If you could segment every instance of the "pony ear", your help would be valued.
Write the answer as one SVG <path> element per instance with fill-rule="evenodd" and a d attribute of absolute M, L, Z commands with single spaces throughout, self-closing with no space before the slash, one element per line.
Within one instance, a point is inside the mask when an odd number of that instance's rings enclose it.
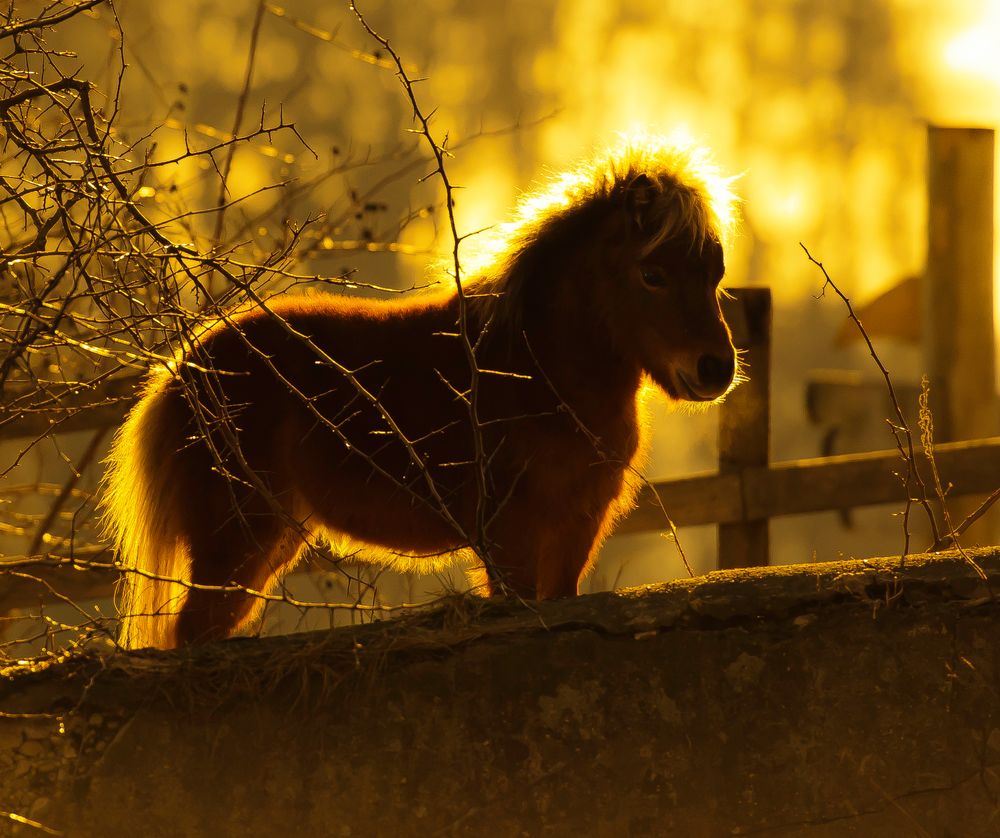
<path fill-rule="evenodd" d="M 656 187 L 652 179 L 646 173 L 639 173 L 626 187 L 625 200 L 627 213 L 630 219 L 641 232 L 643 228 L 643 218 L 647 207 L 652 204 L 656 193 Z"/>

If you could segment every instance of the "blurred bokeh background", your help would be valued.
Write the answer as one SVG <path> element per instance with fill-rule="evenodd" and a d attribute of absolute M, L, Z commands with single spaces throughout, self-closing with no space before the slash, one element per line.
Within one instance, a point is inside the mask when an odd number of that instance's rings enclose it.
<path fill-rule="evenodd" d="M 682 134 L 710 147 L 722 169 L 741 175 L 735 188 L 744 201 L 740 235 L 728 257 L 728 284 L 773 289 L 772 461 L 894 447 L 879 404 L 846 417 L 810 417 L 806 389 L 818 370 L 854 371 L 865 379 L 878 377 L 864 346 L 841 335 L 846 313 L 799 248 L 802 241 L 859 306 L 923 271 L 927 236 L 926 125 L 995 127 L 1000 119 L 1000 2 L 913 0 L 514 0 L 501 3 L 448 0 L 361 0 L 360 9 L 403 57 L 438 138 L 448 137 L 460 232 L 496 225 L 531 183 L 631 129 Z M 183 157 L 187 143 L 202 145 L 233 132 L 239 100 L 246 102 L 238 134 L 281 119 L 294 125 L 303 142 L 284 130 L 240 145 L 232 162 L 227 237 L 262 257 L 281 245 L 287 225 L 313 220 L 317 235 L 304 272 L 403 289 L 435 280 L 432 266 L 452 249 L 436 181 L 417 182 L 430 168 L 394 70 L 346 5 L 297 0 L 265 5 L 253 34 L 259 4 L 250 0 L 177 0 L 155 3 L 121 0 L 115 5 L 126 37 L 122 45 L 105 7 L 54 32 L 51 43 L 79 53 L 83 76 L 111 91 L 121 82 L 119 130 L 134 143 L 140 136 L 154 161 Z M 900 550 L 900 505 L 772 520 L 772 562 L 784 563 L 889 554 Z M 660 479 L 716 469 L 716 415 L 675 412 L 658 401 L 648 477 Z M 599 589 L 671 579 L 685 573 L 672 544 L 655 533 L 612 538 L 587 588 Z M 220 176 L 207 161 L 190 157 L 156 170 L 148 184 L 147 207 L 162 217 L 216 205 Z M 921 349 L 912 335 L 879 338 L 878 353 L 898 381 L 915 385 L 922 371 Z M 60 481 L 74 443 L 61 452 L 38 445 L 6 479 Z M 683 529 L 680 536 L 697 572 L 715 566 L 714 527 Z M 191 241 L 211 245 L 214 216 L 187 225 Z M 399 583 L 408 600 L 441 585 L 432 579 Z M 253 73 L 243 96 L 252 44 Z M 915 524 L 915 546 L 927 540 Z M 11 536 L 6 552 L 19 552 Z"/>

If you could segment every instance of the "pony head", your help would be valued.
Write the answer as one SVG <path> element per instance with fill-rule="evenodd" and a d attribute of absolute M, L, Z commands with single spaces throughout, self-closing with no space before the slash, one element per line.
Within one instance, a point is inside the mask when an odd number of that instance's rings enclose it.
<path fill-rule="evenodd" d="M 731 178 L 722 177 L 703 149 L 647 135 L 625 137 L 620 145 L 597 155 L 552 179 L 544 189 L 521 198 L 514 220 L 497 231 L 504 248 L 471 289 L 491 299 L 488 314 L 496 321 L 518 331 L 533 321 L 536 328 L 573 323 L 596 339 L 603 335 L 607 351 L 640 367 L 672 399 L 690 402 L 710 402 L 726 394 L 736 379 L 736 353 L 719 304 L 720 286 L 725 270 L 725 247 L 734 225 L 736 199 L 730 189 Z"/>
<path fill-rule="evenodd" d="M 677 146 L 646 138 L 628 143 L 623 150 L 605 159 L 612 192 L 618 191 L 624 226 L 618 271 L 611 270 L 616 294 L 606 303 L 615 310 L 612 323 L 630 322 L 629 336 L 620 335 L 617 342 L 628 340 L 651 379 L 673 399 L 691 402 L 711 402 L 727 393 L 736 379 L 736 353 L 719 304 L 721 282 L 725 273 L 725 247 L 734 223 L 735 198 L 729 188 L 730 179 L 721 177 L 703 150 L 687 146 Z"/>

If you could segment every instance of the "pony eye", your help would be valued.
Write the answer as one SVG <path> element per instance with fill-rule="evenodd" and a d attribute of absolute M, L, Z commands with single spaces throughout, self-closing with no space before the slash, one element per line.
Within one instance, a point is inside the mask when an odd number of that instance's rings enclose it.
<path fill-rule="evenodd" d="M 641 269 L 641 276 L 643 284 L 650 288 L 662 288 L 666 286 L 667 282 L 665 273 L 661 268 L 654 266 L 643 266 Z"/>

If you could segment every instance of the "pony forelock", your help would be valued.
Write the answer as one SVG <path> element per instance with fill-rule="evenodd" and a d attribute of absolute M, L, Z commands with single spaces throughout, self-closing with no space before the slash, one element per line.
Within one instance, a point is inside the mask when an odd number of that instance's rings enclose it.
<path fill-rule="evenodd" d="M 726 248 L 736 225 L 738 200 L 730 187 L 736 178 L 722 175 L 706 149 L 686 140 L 641 132 L 620 135 L 618 144 L 603 149 L 569 169 L 549 176 L 536 190 L 521 195 L 510 220 L 473 240 L 474 247 L 461 258 L 468 289 L 476 298 L 479 306 L 500 317 L 516 309 L 524 278 L 516 267 L 526 254 L 595 203 L 611 205 L 616 203 L 632 213 L 640 234 L 638 255 L 643 258 L 669 239 L 683 238 L 699 249 L 708 239 L 715 239 Z"/>

